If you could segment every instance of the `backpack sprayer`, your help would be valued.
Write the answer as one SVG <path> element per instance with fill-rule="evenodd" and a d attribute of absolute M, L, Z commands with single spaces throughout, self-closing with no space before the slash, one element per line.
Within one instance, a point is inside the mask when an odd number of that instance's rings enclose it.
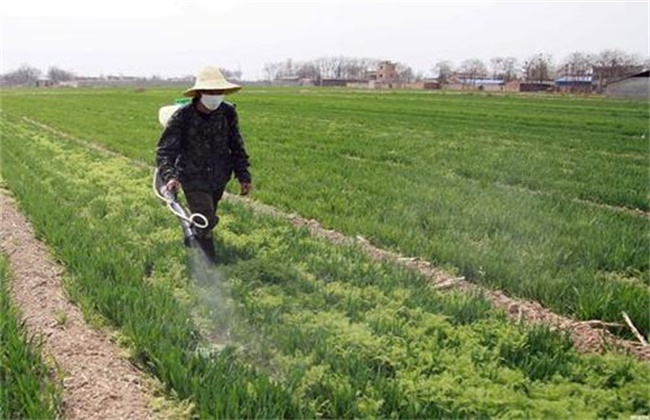
<path fill-rule="evenodd" d="M 203 214 L 197 213 L 190 214 L 188 210 L 181 205 L 178 200 L 176 191 L 168 189 L 160 177 L 158 168 L 156 168 L 153 175 L 153 182 L 152 186 L 154 193 L 159 199 L 165 203 L 172 213 L 178 217 L 184 236 L 184 241 L 187 246 L 193 246 L 197 245 L 195 227 L 200 229 L 207 228 L 209 223 L 207 219 Z M 164 128 L 172 114 L 179 108 L 185 104 L 189 100 L 177 100 L 175 104 L 160 108 L 159 113 L 159 121 Z"/>

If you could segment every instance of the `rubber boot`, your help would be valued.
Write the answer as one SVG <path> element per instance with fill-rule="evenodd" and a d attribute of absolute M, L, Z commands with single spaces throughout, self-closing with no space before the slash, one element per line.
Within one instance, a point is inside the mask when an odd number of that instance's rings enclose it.
<path fill-rule="evenodd" d="M 208 262 L 212 265 L 216 265 L 216 252 L 214 242 L 212 236 L 207 237 L 198 237 L 196 238 L 199 245 L 203 251 L 206 258 Z"/>

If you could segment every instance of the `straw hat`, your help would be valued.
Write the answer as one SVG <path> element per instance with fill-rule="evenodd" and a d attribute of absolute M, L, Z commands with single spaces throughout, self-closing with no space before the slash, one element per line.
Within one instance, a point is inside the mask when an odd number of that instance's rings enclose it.
<path fill-rule="evenodd" d="M 192 88 L 186 90 L 183 94 L 184 96 L 191 97 L 195 96 L 197 90 L 223 90 L 225 94 L 231 94 L 241 89 L 241 85 L 234 84 L 227 81 L 221 72 L 217 67 L 205 67 L 199 71 L 196 77 L 195 84 Z"/>

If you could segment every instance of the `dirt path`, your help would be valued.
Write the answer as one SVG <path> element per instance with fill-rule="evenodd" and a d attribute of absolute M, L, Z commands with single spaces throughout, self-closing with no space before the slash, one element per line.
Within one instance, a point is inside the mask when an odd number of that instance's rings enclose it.
<path fill-rule="evenodd" d="M 67 419 L 153 419 L 153 411 L 148 407 L 149 391 L 145 383 L 145 376 L 124 358 L 119 347 L 102 332 L 86 324 L 80 310 L 68 300 L 62 286 L 61 277 L 63 269 L 52 260 L 44 245 L 35 239 L 31 226 L 17 209 L 14 201 L 4 192 L 0 190 L 0 247 L 9 259 L 12 278 L 10 289 L 12 299 L 24 321 L 29 334 L 43 337 L 45 354 L 54 359 L 59 369 L 63 384 L 63 417 Z"/>

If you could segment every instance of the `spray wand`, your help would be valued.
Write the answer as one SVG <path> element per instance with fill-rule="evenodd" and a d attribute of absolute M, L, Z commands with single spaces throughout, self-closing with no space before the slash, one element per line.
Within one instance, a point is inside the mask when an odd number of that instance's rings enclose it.
<path fill-rule="evenodd" d="M 159 176 L 158 168 L 156 168 L 153 177 L 153 186 L 154 193 L 160 200 L 164 202 L 172 213 L 178 217 L 184 236 L 185 244 L 189 246 L 196 244 L 196 234 L 194 227 L 203 229 L 208 227 L 208 220 L 203 214 L 197 213 L 190 214 L 188 210 L 183 207 L 178 201 L 176 191 L 168 189 Z"/>

